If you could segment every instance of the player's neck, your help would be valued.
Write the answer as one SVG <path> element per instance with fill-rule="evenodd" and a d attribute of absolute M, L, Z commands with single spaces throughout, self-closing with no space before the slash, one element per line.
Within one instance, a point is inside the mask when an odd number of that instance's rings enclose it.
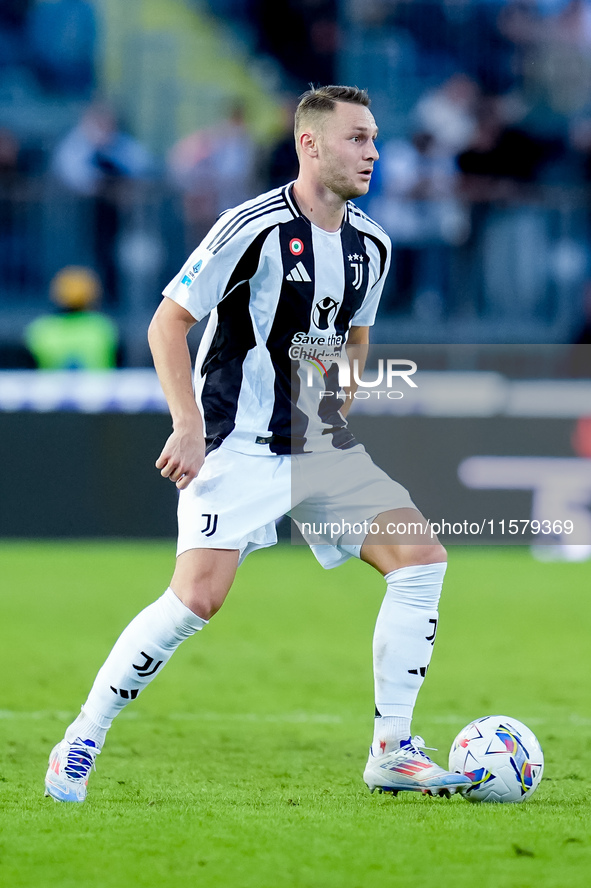
<path fill-rule="evenodd" d="M 345 201 L 337 195 L 319 183 L 305 179 L 300 176 L 294 184 L 293 193 L 302 214 L 318 227 L 330 232 L 338 231 L 343 223 Z"/>

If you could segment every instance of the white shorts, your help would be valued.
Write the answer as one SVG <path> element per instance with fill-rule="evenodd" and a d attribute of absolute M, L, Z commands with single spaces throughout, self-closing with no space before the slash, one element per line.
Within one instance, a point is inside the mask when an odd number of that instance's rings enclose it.
<path fill-rule="evenodd" d="M 254 549 L 272 546 L 277 542 L 276 521 L 290 513 L 321 565 L 326 568 L 337 567 L 357 552 L 367 533 L 367 524 L 384 511 L 401 508 L 416 508 L 407 490 L 374 464 L 361 444 L 347 450 L 286 456 L 245 454 L 222 446 L 208 454 L 197 478 L 179 494 L 177 555 L 194 548 L 239 549 L 241 562 Z"/>

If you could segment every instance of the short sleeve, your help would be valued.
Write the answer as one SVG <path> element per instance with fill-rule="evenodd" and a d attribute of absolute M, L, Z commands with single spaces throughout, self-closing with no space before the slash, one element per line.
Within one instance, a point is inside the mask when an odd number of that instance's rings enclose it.
<path fill-rule="evenodd" d="M 206 317 L 223 298 L 227 284 L 233 269 L 233 263 L 224 250 L 214 253 L 207 249 L 204 241 L 190 256 L 174 279 L 163 289 L 163 295 L 168 297 L 183 307 L 198 321 Z"/>
<path fill-rule="evenodd" d="M 253 248 L 281 219 L 277 217 L 280 213 L 292 215 L 281 193 L 272 192 L 237 207 L 222 214 L 201 243 L 185 263 L 179 272 L 163 291 L 163 295 L 169 297 L 183 307 L 198 321 L 206 317 L 239 281 L 236 276 L 242 276 L 247 280 L 256 270 L 256 265 L 243 261 L 247 255 L 252 258 Z"/>

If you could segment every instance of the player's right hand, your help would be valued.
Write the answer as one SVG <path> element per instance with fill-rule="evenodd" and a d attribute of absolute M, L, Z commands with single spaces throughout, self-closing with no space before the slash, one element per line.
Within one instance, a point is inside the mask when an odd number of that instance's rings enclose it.
<path fill-rule="evenodd" d="M 205 442 L 204 437 L 185 432 L 180 432 L 175 430 L 168 438 L 160 455 L 155 464 L 156 468 L 160 470 L 162 477 L 167 478 L 173 482 L 179 490 L 185 489 L 198 474 L 205 459 Z"/>

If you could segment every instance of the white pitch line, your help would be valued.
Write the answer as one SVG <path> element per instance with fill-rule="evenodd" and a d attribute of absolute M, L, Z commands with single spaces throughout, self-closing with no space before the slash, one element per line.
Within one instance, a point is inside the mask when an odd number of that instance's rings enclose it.
<path fill-rule="evenodd" d="M 227 713 L 205 712 L 172 713 L 167 716 L 171 720 L 210 721 L 215 722 L 229 720 L 239 722 L 264 723 L 303 723 L 326 724 L 341 724 L 345 720 L 338 715 L 298 711 L 291 713 L 268 714 L 252 713 Z"/>
<path fill-rule="evenodd" d="M 155 718 L 173 721 L 261 723 L 312 724 L 328 724 L 365 723 L 368 719 L 364 717 L 301 711 L 282 713 L 236 713 L 205 711 L 201 712 L 176 712 L 155 716 L 135 711 L 123 711 L 119 717 L 125 720 L 149 720 Z M 33 721 L 48 720 L 55 720 L 68 723 L 76 716 L 75 712 L 43 710 L 35 711 L 23 711 L 2 709 L 0 713 L 0 721 L 19 720 Z M 463 724 L 467 716 L 455 714 L 447 714 L 440 716 L 422 716 L 422 723 L 443 724 Z M 591 718 L 572 713 L 564 718 L 572 726 L 591 727 Z M 527 721 L 528 726 L 554 724 L 557 719 L 549 717 L 529 717 Z"/>
<path fill-rule="evenodd" d="M 344 720 L 340 715 L 299 711 L 288 713 L 233 713 L 204 711 L 200 712 L 170 713 L 158 716 L 158 720 L 216 722 L 286 723 L 341 724 Z M 0 720 L 29 720 L 33 721 L 48 720 L 71 721 L 75 716 L 74 712 L 0 710 Z M 121 717 L 126 720 L 147 719 L 156 717 L 136 712 L 122 712 Z"/>

